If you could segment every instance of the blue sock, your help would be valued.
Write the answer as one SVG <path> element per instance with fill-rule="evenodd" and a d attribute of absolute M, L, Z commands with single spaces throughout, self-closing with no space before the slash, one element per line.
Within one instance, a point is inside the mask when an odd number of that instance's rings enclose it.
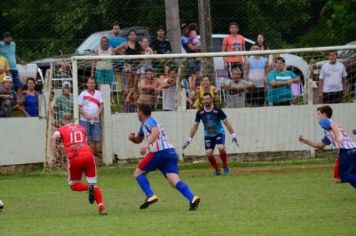
<path fill-rule="evenodd" d="M 189 186 L 182 181 L 179 181 L 176 185 L 176 189 L 185 197 L 190 201 L 192 201 L 193 197 L 194 197 L 194 193 L 190 190 Z"/>
<path fill-rule="evenodd" d="M 147 197 L 151 197 L 153 194 L 153 192 L 150 186 L 150 184 L 147 178 L 144 174 L 142 174 L 138 176 L 137 175 L 136 179 L 143 192 L 144 192 Z"/>

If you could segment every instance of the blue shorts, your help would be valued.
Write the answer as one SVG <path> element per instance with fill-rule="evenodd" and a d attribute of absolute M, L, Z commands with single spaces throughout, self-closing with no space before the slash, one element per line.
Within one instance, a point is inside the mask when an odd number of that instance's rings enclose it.
<path fill-rule="evenodd" d="M 355 175 L 356 171 L 356 148 L 352 148 L 354 149 L 340 149 L 339 151 L 338 164 L 338 174 L 341 181 L 342 182 L 349 182 L 350 176 L 351 175 Z"/>
<path fill-rule="evenodd" d="M 13 81 L 13 90 L 15 90 L 15 91 L 19 88 L 23 88 L 24 84 L 23 83 L 20 79 L 19 74 L 17 69 L 10 69 L 10 73 Z"/>
<path fill-rule="evenodd" d="M 97 69 L 95 73 L 96 81 L 96 83 L 100 85 L 101 84 L 107 84 L 111 85 L 113 82 L 114 78 L 113 69 L 105 70 Z"/>
<path fill-rule="evenodd" d="M 165 175 L 168 173 L 174 173 L 178 174 L 179 173 L 178 164 L 178 156 L 175 149 L 173 148 L 169 148 L 171 149 L 166 149 L 156 152 L 150 152 L 142 159 L 138 165 L 139 169 L 148 173 L 158 169 Z"/>
<path fill-rule="evenodd" d="M 205 143 L 205 150 L 209 149 L 213 149 L 214 151 L 215 146 L 218 144 L 224 145 L 225 143 L 225 135 L 223 134 L 219 134 L 213 137 L 206 136 L 204 137 Z"/>
<path fill-rule="evenodd" d="M 88 141 L 99 141 L 100 139 L 101 132 L 100 128 L 100 124 L 99 122 L 95 122 L 91 124 L 90 122 L 82 120 L 80 120 L 80 125 L 84 127 L 86 129 L 88 137 Z"/>

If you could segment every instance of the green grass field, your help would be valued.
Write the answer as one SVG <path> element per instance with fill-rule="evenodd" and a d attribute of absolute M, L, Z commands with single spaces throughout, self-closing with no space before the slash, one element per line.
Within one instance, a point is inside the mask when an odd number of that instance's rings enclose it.
<path fill-rule="evenodd" d="M 348 184 L 334 184 L 332 180 L 332 164 L 330 159 L 323 160 L 268 163 L 263 163 L 233 168 L 233 176 L 210 177 L 211 171 L 206 164 L 182 166 L 181 176 L 202 199 L 199 209 L 195 212 L 188 212 L 188 202 L 174 189 L 169 186 L 159 173 L 154 173 L 149 176 L 154 190 L 159 198 L 159 202 L 144 211 L 138 209 L 144 198 L 132 175 L 134 169 L 133 165 L 117 167 L 103 167 L 99 169 L 99 183 L 103 190 L 109 216 L 99 216 L 96 207 L 87 203 L 87 193 L 71 192 L 66 183 L 65 172 L 45 173 L 41 171 L 12 175 L 0 175 L 0 199 L 4 201 L 6 207 L 0 214 L 0 235 L 138 235 L 356 235 L 356 191 Z"/>

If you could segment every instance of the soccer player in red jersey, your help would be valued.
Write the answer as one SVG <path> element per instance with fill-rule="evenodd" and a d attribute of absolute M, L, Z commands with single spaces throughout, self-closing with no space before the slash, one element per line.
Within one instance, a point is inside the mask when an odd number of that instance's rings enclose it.
<path fill-rule="evenodd" d="M 87 134 L 85 128 L 78 124 L 74 123 L 72 114 L 64 114 L 62 120 L 63 125 L 54 132 L 51 138 L 51 158 L 49 161 L 49 166 L 54 166 L 56 161 L 56 142 L 59 138 L 63 143 L 67 155 L 68 169 L 68 183 L 73 191 L 88 191 L 88 199 L 90 204 L 92 204 L 96 201 L 100 215 L 107 215 L 103 201 L 103 197 L 100 189 L 96 184 L 96 170 L 95 159 L 91 149 L 87 142 Z M 88 184 L 81 183 L 81 179 L 83 171 L 87 179 Z"/>

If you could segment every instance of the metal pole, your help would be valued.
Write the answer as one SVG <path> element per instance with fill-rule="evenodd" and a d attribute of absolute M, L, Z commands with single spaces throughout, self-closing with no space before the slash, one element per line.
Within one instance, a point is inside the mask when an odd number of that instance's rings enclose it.
<path fill-rule="evenodd" d="M 76 123 L 79 123 L 79 115 L 78 98 L 79 94 L 78 83 L 78 68 L 77 59 L 73 58 L 72 59 L 72 68 L 73 86 L 73 105 L 74 103 L 73 110 L 73 115 Z"/>
<path fill-rule="evenodd" d="M 180 24 L 179 9 L 179 5 L 178 0 L 165 0 L 165 9 L 166 19 L 167 35 L 169 40 L 171 44 L 173 54 L 174 53 L 181 53 L 181 45 L 180 41 L 181 35 Z"/>

